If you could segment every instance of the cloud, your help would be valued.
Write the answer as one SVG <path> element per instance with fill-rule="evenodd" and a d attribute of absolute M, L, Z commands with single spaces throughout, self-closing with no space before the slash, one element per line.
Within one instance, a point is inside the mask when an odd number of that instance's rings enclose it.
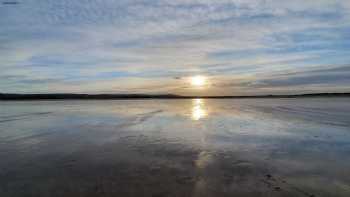
<path fill-rule="evenodd" d="M 254 86 L 261 87 L 275 87 L 294 86 L 305 85 L 303 86 L 312 85 L 317 85 L 330 84 L 337 85 L 348 84 L 350 81 L 350 66 L 341 66 L 343 67 L 327 68 L 320 69 L 304 70 L 303 72 L 299 71 L 295 72 L 276 75 L 272 75 L 269 79 L 263 79 L 259 81 L 260 83 Z"/>
<path fill-rule="evenodd" d="M 97 92 L 121 92 L 144 88 L 146 82 L 157 91 L 176 91 L 175 93 L 191 94 L 181 80 L 174 81 L 174 77 L 185 77 L 190 75 L 201 74 L 210 76 L 217 84 L 202 94 L 215 94 L 229 90 L 230 84 L 234 84 L 236 94 L 265 90 L 270 91 L 280 91 L 266 89 L 269 84 L 273 89 L 280 83 L 288 85 L 293 80 L 281 79 L 279 73 L 286 71 L 303 72 L 310 69 L 338 67 L 349 62 L 350 34 L 350 5 L 345 1 L 324 0 L 307 2 L 299 0 L 284 2 L 272 0 L 262 1 L 222 0 L 218 1 L 198 0 L 187 1 L 183 0 L 159 0 L 144 1 L 140 0 L 100 1 L 76 0 L 77 1 L 29 0 L 14 6 L 0 5 L 0 77 L 6 82 L 6 76 L 25 76 L 26 80 L 45 79 L 40 83 L 61 90 L 78 91 L 77 85 L 86 91 Z M 334 81 L 331 74 L 325 73 L 317 79 L 307 80 L 308 76 L 294 78 L 302 85 L 311 85 L 309 81 L 319 82 L 335 88 L 347 88 L 347 81 Z M 21 92 L 29 90 L 38 91 L 47 91 L 30 83 L 25 84 L 19 79 L 11 79 L 12 86 L 2 85 L 0 91 L 8 91 Z M 124 80 L 128 83 L 118 83 L 117 88 L 113 80 Z M 133 88 L 127 85 L 134 79 Z M 248 83 L 261 85 L 249 86 Z M 275 78 L 265 79 L 266 76 Z"/>

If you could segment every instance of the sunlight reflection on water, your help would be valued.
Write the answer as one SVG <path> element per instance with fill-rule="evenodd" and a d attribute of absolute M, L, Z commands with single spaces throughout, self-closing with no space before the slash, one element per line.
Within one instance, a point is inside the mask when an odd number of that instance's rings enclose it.
<path fill-rule="evenodd" d="M 319 99 L 196 99 L 163 100 L 59 101 L 0 102 L 0 192 L 0 196 L 44 196 L 49 193 L 67 197 L 84 196 L 173 196 L 191 196 L 195 197 L 226 196 L 307 196 L 349 196 L 349 174 L 348 165 L 350 161 L 348 155 L 350 137 L 349 128 L 350 98 L 338 99 L 323 98 Z M 138 186 L 143 189 L 134 191 Z M 95 191 L 96 195 L 90 192 Z"/>
<path fill-rule="evenodd" d="M 205 102 L 201 99 L 193 99 L 192 102 L 192 119 L 195 120 L 199 120 L 207 116 L 208 114 L 205 104 Z"/>

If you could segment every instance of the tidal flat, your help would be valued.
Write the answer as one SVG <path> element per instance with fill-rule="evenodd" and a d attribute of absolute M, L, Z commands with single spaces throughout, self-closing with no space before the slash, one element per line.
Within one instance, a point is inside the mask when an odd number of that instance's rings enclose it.
<path fill-rule="evenodd" d="M 276 99 L 184 99 L 164 100 L 160 99 L 138 100 L 62 100 L 40 101 L 0 101 L 0 197 L 109 197 L 113 196 L 178 197 L 224 197 L 228 196 L 267 197 L 350 197 L 350 98 L 292 98 Z"/>

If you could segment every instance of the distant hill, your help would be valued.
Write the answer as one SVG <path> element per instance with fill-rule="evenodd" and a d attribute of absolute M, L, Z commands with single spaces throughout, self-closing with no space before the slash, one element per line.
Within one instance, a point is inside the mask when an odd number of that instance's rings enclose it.
<path fill-rule="evenodd" d="M 71 94 L 67 93 L 53 94 L 14 94 L 0 93 L 0 100 L 52 100 L 75 99 L 80 99 L 84 100 L 89 99 L 108 100 L 117 99 L 175 99 L 191 99 L 195 98 L 218 99 L 228 99 L 251 98 L 289 98 L 310 97 L 350 97 L 350 93 L 323 93 L 305 94 L 283 95 L 267 95 L 245 96 L 185 96 L 170 94 L 161 94 L 157 95 L 145 94 Z"/>

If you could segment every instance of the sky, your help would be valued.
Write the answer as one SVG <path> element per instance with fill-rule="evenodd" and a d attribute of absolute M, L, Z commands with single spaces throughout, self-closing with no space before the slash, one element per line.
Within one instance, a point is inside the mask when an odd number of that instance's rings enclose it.
<path fill-rule="evenodd" d="M 323 92 L 350 92 L 350 0 L 293 0 L 289 1 L 271 0 L 85 0 L 0 0 L 0 92 L 15 93 L 136 93 L 198 95 L 246 95 L 269 94 L 289 94 Z M 203 76 L 206 82 L 201 86 L 194 86 L 191 82 L 192 76 Z"/>

